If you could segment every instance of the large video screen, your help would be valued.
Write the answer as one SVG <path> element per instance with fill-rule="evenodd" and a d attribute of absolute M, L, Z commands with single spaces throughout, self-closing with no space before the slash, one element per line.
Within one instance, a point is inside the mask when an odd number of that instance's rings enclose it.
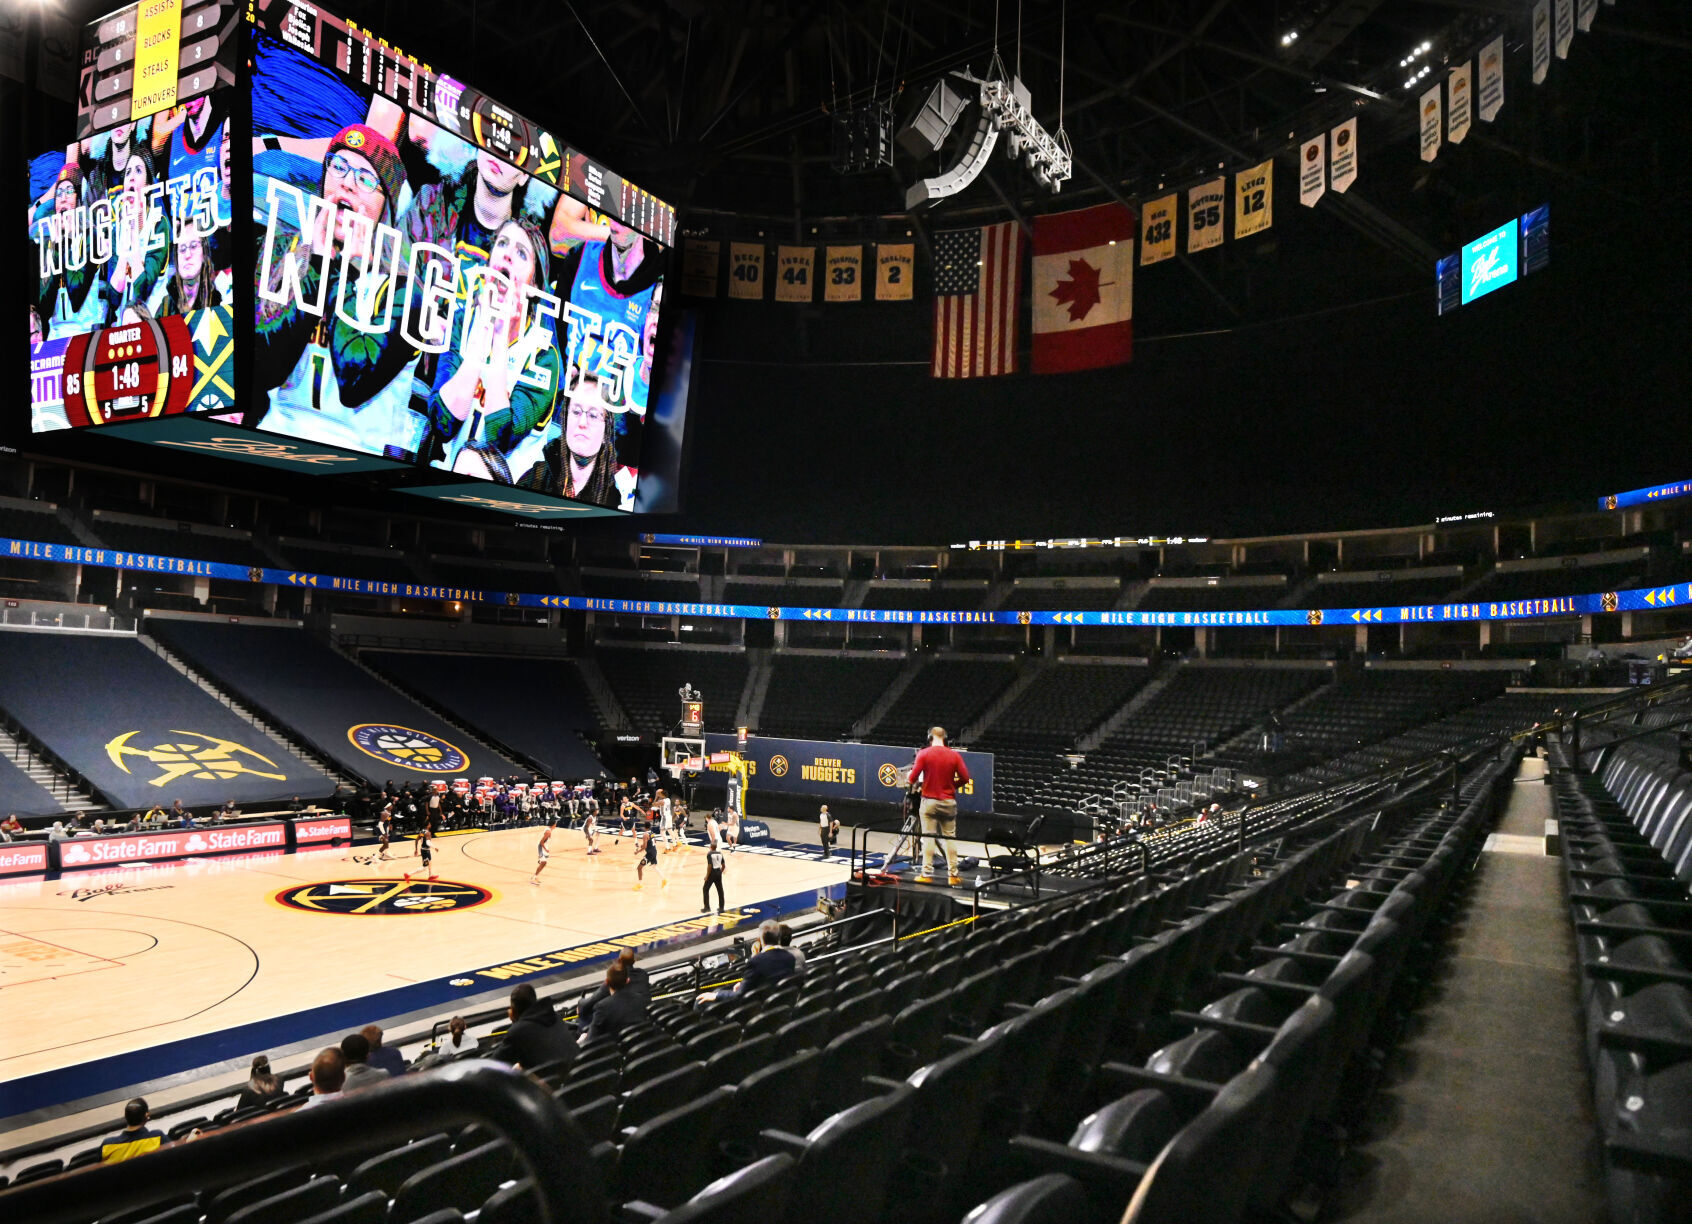
<path fill-rule="evenodd" d="M 629 224 L 632 187 L 616 179 L 617 199 L 586 203 L 606 187 L 603 173 L 541 132 L 496 106 L 470 87 L 407 63 L 401 89 L 365 31 L 353 32 L 322 9 L 294 5 L 283 21 L 260 20 L 253 37 L 252 96 L 254 343 L 244 423 L 267 432 L 610 508 L 633 510 L 655 359 L 667 248 Z"/>
<path fill-rule="evenodd" d="M 230 78 L 232 7 L 201 2 L 186 18 L 171 10 L 177 24 L 146 32 L 147 52 L 137 61 L 137 6 L 132 5 L 90 26 L 84 41 L 84 92 L 105 101 L 84 107 L 64 146 L 31 157 L 28 168 L 28 228 L 35 258 L 29 312 L 32 431 L 39 432 L 196 412 L 227 412 L 235 399 L 232 298 Z"/>

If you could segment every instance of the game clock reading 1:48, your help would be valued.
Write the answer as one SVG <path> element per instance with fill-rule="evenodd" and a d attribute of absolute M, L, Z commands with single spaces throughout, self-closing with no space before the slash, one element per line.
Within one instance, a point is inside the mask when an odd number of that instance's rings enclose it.
<path fill-rule="evenodd" d="M 185 319 L 173 315 L 158 319 L 152 318 L 71 338 L 66 348 L 63 370 L 64 410 L 72 427 L 152 418 L 186 410 L 194 380 L 195 363 L 193 342 Z"/>

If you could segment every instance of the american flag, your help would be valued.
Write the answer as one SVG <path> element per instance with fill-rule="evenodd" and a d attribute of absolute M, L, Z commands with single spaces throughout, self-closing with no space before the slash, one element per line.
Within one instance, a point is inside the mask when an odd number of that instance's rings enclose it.
<path fill-rule="evenodd" d="M 930 375 L 940 378 L 967 378 L 1015 372 L 1023 241 L 1015 221 L 997 225 L 936 233 L 934 241 L 935 273 L 934 344 Z"/>

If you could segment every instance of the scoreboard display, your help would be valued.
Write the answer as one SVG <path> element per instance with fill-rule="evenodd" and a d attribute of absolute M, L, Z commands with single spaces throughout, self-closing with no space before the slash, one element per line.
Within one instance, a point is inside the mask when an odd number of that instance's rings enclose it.
<path fill-rule="evenodd" d="M 89 26 L 81 54 L 77 138 L 85 138 L 125 122 L 143 119 L 159 111 L 234 83 L 234 50 L 240 24 L 234 0 L 143 0 L 112 13 Z"/>
<path fill-rule="evenodd" d="M 232 430 L 249 431 L 254 447 L 357 454 L 342 462 L 403 472 L 412 489 L 466 489 L 465 479 L 508 486 L 496 503 L 550 501 L 582 514 L 634 510 L 650 404 L 663 405 L 673 375 L 658 353 L 665 275 L 678 226 L 675 208 L 475 86 L 418 61 L 381 34 L 303 0 L 138 0 L 84 27 L 75 132 L 29 161 L 31 429 L 36 432 L 116 425 L 123 436 L 180 447 L 210 428 L 227 454 Z"/>
<path fill-rule="evenodd" d="M 675 244 L 676 216 L 674 208 L 561 141 L 535 123 L 500 104 L 475 87 L 437 73 L 377 35 L 317 5 L 291 0 L 250 0 L 249 15 L 257 30 L 309 55 L 353 85 L 446 128 L 480 150 L 489 152 L 602 214 L 617 219 L 667 247 Z"/>

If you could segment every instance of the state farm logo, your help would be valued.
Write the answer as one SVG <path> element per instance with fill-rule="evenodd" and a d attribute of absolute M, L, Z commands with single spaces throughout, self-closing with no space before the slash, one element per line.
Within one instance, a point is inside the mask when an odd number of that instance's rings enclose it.
<path fill-rule="evenodd" d="M 334 820 L 295 821 L 295 842 L 304 842 L 350 838 L 351 834 L 350 819 L 338 819 Z"/>
<path fill-rule="evenodd" d="M 10 848 L 0 846 L 0 873 L 36 870 L 44 870 L 46 866 L 46 847 L 41 845 Z"/>
<path fill-rule="evenodd" d="M 239 829 L 196 831 L 174 834 L 133 836 L 61 843 L 60 862 L 64 867 L 123 862 L 139 859 L 183 857 L 190 855 L 272 847 L 280 848 L 285 845 L 285 828 L 278 823 Z"/>

